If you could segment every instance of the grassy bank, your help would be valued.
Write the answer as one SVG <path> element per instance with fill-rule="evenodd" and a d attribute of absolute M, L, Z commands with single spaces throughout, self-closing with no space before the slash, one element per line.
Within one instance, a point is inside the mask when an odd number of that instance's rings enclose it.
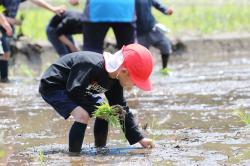
<path fill-rule="evenodd" d="M 224 0 L 217 1 L 199 0 L 201 1 L 195 0 L 189 0 L 187 4 L 182 1 L 178 0 L 172 1 L 165 3 L 167 7 L 168 6 L 173 7 L 175 11 L 174 15 L 170 16 L 164 16 L 159 12 L 154 10 L 154 13 L 158 21 L 162 23 L 171 29 L 173 34 L 183 34 L 187 33 L 204 34 L 208 34 L 226 32 L 250 32 L 250 24 L 249 20 L 246 16 L 250 15 L 250 5 L 249 1 L 240 0 L 238 1 L 233 0 L 223 1 Z"/>
<path fill-rule="evenodd" d="M 160 11 L 152 10 L 158 22 L 162 23 L 172 30 L 170 35 L 174 36 L 179 35 L 195 34 L 206 35 L 215 33 L 232 32 L 250 32 L 250 24 L 248 16 L 250 15 L 250 2 L 243 0 L 235 1 L 237 0 L 221 0 L 216 2 L 212 2 L 207 0 L 190 0 L 187 2 L 183 2 L 183 0 L 171 0 L 167 1 L 161 0 L 166 6 L 170 6 L 174 8 L 174 14 L 171 16 L 166 16 L 159 12 Z M 18 17 L 22 13 L 26 16 L 23 25 L 23 30 L 24 34 L 30 37 L 35 40 L 46 40 L 45 31 L 46 25 L 53 14 L 43 9 L 38 8 L 34 7 L 28 9 L 24 7 L 19 12 Z M 75 10 L 82 11 L 81 7 L 79 7 Z"/>

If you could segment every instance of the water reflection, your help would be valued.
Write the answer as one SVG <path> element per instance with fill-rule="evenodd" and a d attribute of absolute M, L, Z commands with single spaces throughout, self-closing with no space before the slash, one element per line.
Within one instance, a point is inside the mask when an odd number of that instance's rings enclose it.
<path fill-rule="evenodd" d="M 154 89 L 150 93 L 142 92 L 137 89 L 126 93 L 129 104 L 145 134 L 154 139 L 157 145 L 155 149 L 149 150 L 137 149 L 138 145 L 131 147 L 123 139 L 121 131 L 116 129 L 110 129 L 108 147 L 110 148 L 107 154 L 97 154 L 93 146 L 93 138 L 92 125 L 92 120 L 86 132 L 82 156 L 78 157 L 70 157 L 67 153 L 67 136 L 72 119 L 66 122 L 55 113 L 40 97 L 37 91 L 38 85 L 38 78 L 13 77 L 13 82 L 9 84 L 0 84 L 0 121 L 1 141 L 0 148 L 5 153 L 1 159 L 2 163 L 6 162 L 10 165 L 37 165 L 41 164 L 50 165 L 160 165 L 202 165 L 233 164 L 248 165 L 250 156 L 246 154 L 250 151 L 250 140 L 249 129 L 232 114 L 235 109 L 243 109 L 249 112 L 250 104 L 250 59 L 248 55 L 226 55 L 228 56 L 172 57 L 170 67 L 172 71 L 169 77 L 162 76 L 158 73 L 160 66 L 156 66 L 152 77 Z M 40 161 L 43 156 L 46 161 Z M 156 59 L 156 63 L 160 64 L 160 61 Z"/>

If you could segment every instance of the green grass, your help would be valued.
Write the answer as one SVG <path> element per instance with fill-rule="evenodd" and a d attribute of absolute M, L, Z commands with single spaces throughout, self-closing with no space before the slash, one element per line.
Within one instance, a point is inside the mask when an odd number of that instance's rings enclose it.
<path fill-rule="evenodd" d="M 170 35 L 179 35 L 192 34 L 207 35 L 215 33 L 234 32 L 250 32 L 250 22 L 248 16 L 250 16 L 250 3 L 245 1 L 239 0 L 225 0 L 221 3 L 215 1 L 203 0 L 190 0 L 186 2 L 182 0 L 161 0 L 165 5 L 170 7 L 171 6 L 174 10 L 174 14 L 171 16 L 167 16 L 154 9 L 153 12 L 157 21 L 163 24 L 172 30 Z M 18 14 L 19 18 L 21 13 L 25 14 L 25 19 L 23 23 L 23 33 L 36 41 L 41 40 L 47 40 L 45 33 L 45 28 L 49 20 L 54 14 L 42 8 L 32 7 L 34 8 L 22 8 Z M 79 11 L 83 11 L 83 7 L 81 6 L 72 9 Z M 65 1 L 58 1 L 55 5 L 65 4 Z M 109 32 L 107 36 L 113 37 L 113 33 Z M 30 4 L 30 2 L 26 2 L 26 4 Z M 77 38 L 81 41 L 81 37 Z"/>
<path fill-rule="evenodd" d="M 181 33 L 190 33 L 207 34 L 224 32 L 243 31 L 250 31 L 250 24 L 249 19 L 245 16 L 250 15 L 250 3 L 241 3 L 238 1 L 233 0 L 225 1 L 220 4 L 216 4 L 216 1 L 201 0 L 199 1 L 189 1 L 188 0 L 189 4 L 185 4 L 184 2 L 179 0 L 175 1 L 171 1 L 165 2 L 166 6 L 173 7 L 175 13 L 171 16 L 166 16 L 159 12 L 154 9 L 154 13 L 158 22 L 162 23 L 172 30 L 172 33 L 176 34 Z"/>
<path fill-rule="evenodd" d="M 6 10 L 4 6 L 0 5 L 0 13 L 2 13 Z"/>
<path fill-rule="evenodd" d="M 250 125 L 250 114 L 248 114 L 241 110 L 236 110 L 234 113 L 234 115 L 238 116 L 242 122 L 243 122 L 247 125 Z"/>

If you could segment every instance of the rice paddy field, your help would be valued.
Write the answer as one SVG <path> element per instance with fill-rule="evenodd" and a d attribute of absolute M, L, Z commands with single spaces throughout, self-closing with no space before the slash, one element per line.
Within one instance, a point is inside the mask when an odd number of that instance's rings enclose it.
<path fill-rule="evenodd" d="M 138 121 L 139 126 L 144 135 L 154 140 L 156 146 L 152 149 L 143 149 L 137 144 L 130 146 L 119 128 L 110 127 L 109 132 L 107 147 L 99 150 L 94 147 L 93 124 L 94 117 L 88 124 L 80 156 L 69 156 L 68 151 L 68 132 L 73 122 L 72 118 L 66 121 L 59 116 L 50 106 L 43 101 L 38 91 L 39 79 L 45 68 L 59 57 L 54 52 L 46 50 L 40 57 L 42 64 L 25 66 L 27 59 L 19 59 L 22 56 L 16 56 L 22 66 L 11 68 L 10 78 L 12 82 L 8 84 L 0 83 L 0 165 L 12 166 L 16 165 L 25 166 L 79 166 L 84 165 L 91 166 L 95 165 L 106 166 L 126 166 L 131 165 L 142 166 L 187 166 L 201 166 L 216 165 L 220 166 L 235 165 L 250 165 L 250 67 L 250 59 L 249 52 L 241 52 L 225 54 L 178 56 L 171 56 L 169 65 L 170 71 L 169 75 L 162 75 L 159 71 L 161 67 L 161 62 L 159 52 L 154 52 L 155 64 L 151 79 L 153 84 L 153 90 L 149 92 L 143 92 L 136 88 L 131 91 L 126 91 L 125 96 L 128 100 L 128 105 Z M 250 0 L 219 0 L 215 1 L 203 0 L 171 0 L 167 1 L 161 0 L 165 5 L 173 8 L 175 13 L 171 16 L 164 16 L 160 12 L 153 10 L 157 20 L 171 29 L 170 36 L 206 36 L 224 33 L 250 33 Z M 45 33 L 45 26 L 54 14 L 34 6 L 26 2 L 21 7 L 18 17 L 24 16 L 24 21 L 21 29 L 26 36 L 35 41 L 46 41 Z M 55 5 L 66 4 L 70 9 L 82 11 L 83 5 L 73 8 L 67 5 L 66 0 L 49 1 Z M 111 30 L 108 37 L 113 37 Z M 81 41 L 81 35 L 76 37 Z M 16 32 L 20 32 L 19 27 Z"/>

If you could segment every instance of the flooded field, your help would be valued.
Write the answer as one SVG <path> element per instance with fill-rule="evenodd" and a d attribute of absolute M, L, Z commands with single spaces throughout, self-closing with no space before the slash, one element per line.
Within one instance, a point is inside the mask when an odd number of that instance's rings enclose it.
<path fill-rule="evenodd" d="M 65 121 L 60 117 L 43 101 L 37 91 L 38 87 L 38 79 L 15 76 L 10 84 L 0 84 L 0 152 L 1 158 L 0 165 L 65 165 L 69 166 L 88 165 L 141 165 L 145 166 L 152 165 L 250 165 L 250 129 L 232 113 L 236 110 L 242 110 L 250 114 L 250 55 L 227 55 L 190 57 L 184 56 L 172 57 L 170 62 L 171 74 L 166 77 L 158 73 L 160 61 L 156 60 L 156 66 L 152 78 L 154 88 L 152 92 L 145 93 L 136 89 L 126 94 L 130 106 L 146 136 L 154 139 L 157 146 L 153 149 L 141 149 L 139 145 L 129 146 L 125 140 L 120 130 L 111 128 L 109 134 L 108 149 L 103 149 L 100 154 L 93 146 L 93 133 L 92 129 L 93 119 L 89 124 L 85 138 L 81 156 L 72 157 L 67 154 L 67 144 L 68 130 L 73 120 Z"/>

